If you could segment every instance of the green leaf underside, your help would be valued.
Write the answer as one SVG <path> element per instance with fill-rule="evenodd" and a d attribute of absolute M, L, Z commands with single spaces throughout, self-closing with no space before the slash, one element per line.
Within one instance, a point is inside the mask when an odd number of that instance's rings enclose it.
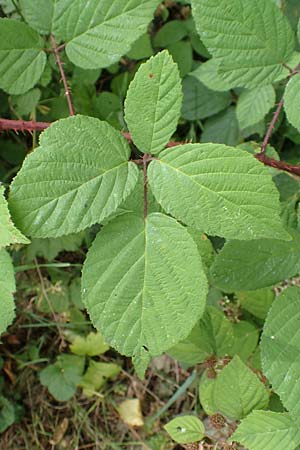
<path fill-rule="evenodd" d="M 131 46 L 146 30 L 149 23 L 152 19 L 156 8 L 160 2 L 159 0 L 116 0 L 112 2 L 108 0 L 90 0 L 87 4 L 86 0 L 59 0 L 55 5 L 53 21 L 53 33 L 56 38 L 67 42 L 66 49 L 67 56 L 76 65 L 86 69 L 106 67 L 117 61 L 130 50 Z"/>
<path fill-rule="evenodd" d="M 121 134 L 105 122 L 101 122 L 97 119 L 78 115 L 56 122 L 41 135 L 40 147 L 27 157 L 22 168 L 12 184 L 10 198 L 10 205 L 14 221 L 24 233 L 34 237 L 55 237 L 80 231 L 94 224 L 102 221 L 117 209 L 134 188 L 138 178 L 138 170 L 136 165 L 127 161 L 130 155 L 130 148 L 126 141 Z"/>
<path fill-rule="evenodd" d="M 275 104 L 276 96 L 275 91 L 272 85 L 266 85 L 250 90 L 243 91 L 238 100 L 236 112 L 240 127 L 244 129 L 251 126 L 256 124 L 261 121 Z"/>
<path fill-rule="evenodd" d="M 271 83 L 280 75 L 284 68 L 282 64 L 288 61 L 294 50 L 294 35 L 286 17 L 282 13 L 279 8 L 269 0 L 228 0 L 224 1 L 212 0 L 192 0 L 193 12 L 199 34 L 210 53 L 220 61 L 219 72 L 223 79 L 237 86 L 243 86 L 249 88 Z"/>
<path fill-rule="evenodd" d="M 184 97 L 182 111 L 182 116 L 183 118 L 191 121 L 204 118 L 209 117 L 223 110 L 231 104 L 232 98 L 230 92 L 216 92 L 208 88 L 194 76 L 187 76 L 183 82 L 183 93 Z"/>
<path fill-rule="evenodd" d="M 204 437 L 205 433 L 205 429 L 203 424 L 199 418 L 195 416 L 189 415 L 181 416 L 175 418 L 166 424 L 164 428 L 175 442 L 180 443 L 193 443 L 199 441 Z"/>
<path fill-rule="evenodd" d="M 15 287 L 14 270 L 11 259 L 8 253 L 3 249 L 0 252 L 0 336 L 12 322 L 15 316 L 15 307 L 13 298 L 13 294 L 15 291 Z"/>
<path fill-rule="evenodd" d="M 273 239 L 267 239 L 255 240 L 251 242 L 231 241 L 226 244 L 216 258 L 211 268 L 211 275 L 213 284 L 226 292 L 232 292 L 236 290 L 254 290 L 265 287 L 271 286 L 300 272 L 300 234 L 290 230 L 293 240 L 287 242 Z"/>
<path fill-rule="evenodd" d="M 160 154 L 160 160 L 152 161 L 149 166 L 148 175 L 150 185 L 157 200 L 167 212 L 188 225 L 212 235 L 249 240 L 261 237 L 290 238 L 282 227 L 279 215 L 279 195 L 266 168 L 245 151 L 217 144 L 186 144 L 168 149 Z"/>
<path fill-rule="evenodd" d="M 296 446 L 300 443 L 300 426 L 286 413 L 280 413 L 269 411 L 253 411 L 250 415 L 245 418 L 238 427 L 231 439 L 239 442 L 244 445 L 250 450 L 295 450 Z"/>
<path fill-rule="evenodd" d="M 203 313 L 207 291 L 207 282 L 196 245 L 186 230 L 173 219 L 160 213 L 151 213 L 144 222 L 143 218 L 132 213 L 128 213 L 118 217 L 109 223 L 99 234 L 89 252 L 83 270 L 82 287 L 83 299 L 95 327 L 100 330 L 106 340 L 121 353 L 130 356 L 139 356 L 144 348 L 153 356 L 160 354 L 188 335 L 192 328 Z"/>
<path fill-rule="evenodd" d="M 22 22 L 10 19 L 0 19 L 0 88 L 11 94 L 23 94 L 34 86 L 40 78 L 43 72 L 46 62 L 46 55 L 43 50 L 44 42 L 35 30 L 31 29 L 29 26 Z"/>
<path fill-rule="evenodd" d="M 299 113 L 300 95 L 300 76 L 296 75 L 289 81 L 286 87 L 284 97 L 284 106 L 288 121 L 300 132 L 300 117 Z"/>
<path fill-rule="evenodd" d="M 139 149 L 145 153 L 157 154 L 168 142 L 176 129 L 180 113 L 182 100 L 181 81 L 177 65 L 173 62 L 172 58 L 166 50 L 151 58 L 145 63 L 141 65 L 134 79 L 131 83 L 127 95 L 125 105 L 125 119 L 134 142 Z"/>
<path fill-rule="evenodd" d="M 201 143 L 219 143 L 224 144 L 230 146 L 235 146 L 240 143 L 242 138 L 241 133 L 237 119 L 236 114 L 236 109 L 234 106 L 230 106 L 230 107 L 216 115 L 209 118 L 205 121 L 204 128 L 201 138 Z"/>
<path fill-rule="evenodd" d="M 233 326 L 221 311 L 214 307 L 207 307 L 207 308 L 201 320 L 195 326 L 190 334 L 187 338 L 168 350 L 168 352 L 172 357 L 189 366 L 191 366 L 202 362 L 211 355 L 215 355 L 219 357 L 232 354 L 234 343 Z"/>
<path fill-rule="evenodd" d="M 3 186 L 0 186 L 0 248 L 11 244 L 18 243 L 22 243 L 24 244 L 29 243 L 29 240 L 24 236 L 21 233 L 14 225 L 11 220 L 11 219 L 6 200 L 4 196 L 4 192 L 5 190 Z"/>
<path fill-rule="evenodd" d="M 235 356 L 231 362 L 226 366 L 222 370 L 217 377 L 213 392 L 214 398 L 214 403 L 217 410 L 227 417 L 238 420 L 246 416 L 254 409 L 262 409 L 266 408 L 269 402 L 269 396 L 267 390 L 259 379 L 241 360 L 238 356 Z"/>
<path fill-rule="evenodd" d="M 300 390 L 299 380 L 300 364 L 300 331 L 299 327 L 300 311 L 300 288 L 296 287 L 290 287 L 277 297 L 272 306 L 268 314 L 264 327 L 261 344 L 262 363 L 265 375 L 267 376 L 273 388 L 280 397 L 283 404 L 286 408 L 295 418 L 299 418 L 300 406 L 299 402 Z"/>

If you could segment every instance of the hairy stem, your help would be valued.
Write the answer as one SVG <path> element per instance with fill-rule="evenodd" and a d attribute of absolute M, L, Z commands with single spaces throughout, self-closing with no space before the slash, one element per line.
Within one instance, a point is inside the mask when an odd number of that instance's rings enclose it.
<path fill-rule="evenodd" d="M 54 53 L 55 59 L 60 71 L 61 76 L 64 87 L 65 96 L 66 96 L 69 108 L 69 111 L 71 116 L 75 115 L 75 113 L 72 101 L 70 89 L 68 85 L 67 81 L 63 67 L 62 61 L 61 61 L 59 53 L 59 48 L 57 47 L 55 39 L 53 35 L 50 36 L 53 51 Z"/>

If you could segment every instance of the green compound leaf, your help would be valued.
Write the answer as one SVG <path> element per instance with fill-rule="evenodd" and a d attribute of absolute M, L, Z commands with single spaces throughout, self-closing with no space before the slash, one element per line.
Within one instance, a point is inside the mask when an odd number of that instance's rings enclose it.
<path fill-rule="evenodd" d="M 234 347 L 234 337 L 232 324 L 221 311 L 214 307 L 208 306 L 203 316 L 193 329 L 189 336 L 184 340 L 180 342 L 170 349 L 168 350 L 168 354 L 188 366 L 192 366 L 202 362 L 210 356 L 214 355 L 220 357 L 227 355 L 232 355 L 232 351 Z"/>
<path fill-rule="evenodd" d="M 275 104 L 276 96 L 275 91 L 272 85 L 266 85 L 250 90 L 243 91 L 238 100 L 236 112 L 239 123 L 241 129 L 246 129 L 246 128 L 256 124 L 261 121 Z"/>
<path fill-rule="evenodd" d="M 52 21 L 54 9 L 54 0 L 20 0 L 19 2 L 22 13 L 25 20 L 30 26 L 41 34 L 50 34 L 52 26 Z"/>
<path fill-rule="evenodd" d="M 171 136 L 176 129 L 180 113 L 182 101 L 181 81 L 177 65 L 173 62 L 172 58 L 166 50 L 151 58 L 140 67 L 129 87 L 125 103 L 125 118 L 132 138 L 136 146 L 145 153 L 157 154 L 168 142 Z"/>
<path fill-rule="evenodd" d="M 43 386 L 47 387 L 52 396 L 58 401 L 67 401 L 71 399 L 75 393 L 77 387 L 81 381 L 86 359 L 84 357 L 66 354 L 58 355 L 57 361 L 52 365 L 48 366 L 40 372 L 40 381 Z"/>
<path fill-rule="evenodd" d="M 89 252 L 83 269 L 82 286 L 83 299 L 95 327 L 100 330 L 106 341 L 123 354 L 130 356 L 138 356 L 144 348 L 153 356 L 160 354 L 188 335 L 192 328 L 203 313 L 207 291 L 207 282 L 196 245 L 184 227 L 171 218 L 160 213 L 151 213 L 146 220 L 132 212 L 118 217 L 109 223 L 98 235 Z"/>
<path fill-rule="evenodd" d="M 15 307 L 13 298 L 13 294 L 15 290 L 14 268 L 10 257 L 8 253 L 3 249 L 0 252 L 0 335 L 5 332 L 7 328 L 12 322 L 15 316 Z"/>
<path fill-rule="evenodd" d="M 138 170 L 135 164 L 127 162 L 130 155 L 130 147 L 120 133 L 105 122 L 101 122 L 97 119 L 78 115 L 56 122 L 41 135 L 40 147 L 27 157 L 11 188 L 10 205 L 13 217 L 16 223 L 25 233 L 34 237 L 55 237 L 80 231 L 96 223 L 100 223 L 117 209 L 134 188 L 138 178 Z"/>
<path fill-rule="evenodd" d="M 14 225 L 11 219 L 6 200 L 4 196 L 5 188 L 2 186 L 0 186 L 0 248 L 12 244 L 17 243 L 28 244 L 30 241 L 24 236 L 22 234 Z"/>
<path fill-rule="evenodd" d="M 16 95 L 25 93 L 35 85 L 42 75 L 46 62 L 46 55 L 43 49 L 44 45 L 43 41 L 37 32 L 24 23 L 10 19 L 0 19 L 0 88 L 9 93 Z"/>
<path fill-rule="evenodd" d="M 295 418 L 299 418 L 300 406 L 299 402 L 300 390 L 299 380 L 300 364 L 300 331 L 299 327 L 300 309 L 300 288 L 296 287 L 290 287 L 277 297 L 272 306 L 268 314 L 264 327 L 261 343 L 262 366 L 265 374 L 269 380 L 275 392 L 279 395 L 282 402 L 285 407 Z"/>
<path fill-rule="evenodd" d="M 282 72 L 284 68 L 282 64 L 287 63 L 294 50 L 294 34 L 287 20 L 278 7 L 269 0 L 230 0 L 223 1 L 209 0 L 192 0 L 193 12 L 199 34 L 210 53 L 220 61 L 220 73 L 223 79 L 237 86 L 242 86 L 250 88 L 272 83 Z"/>
<path fill-rule="evenodd" d="M 203 84 L 194 76 L 187 76 L 183 82 L 183 97 L 182 116 L 184 119 L 192 121 L 209 117 L 223 110 L 232 103 L 232 98 L 230 92 L 216 92 L 208 88 Z"/>
<path fill-rule="evenodd" d="M 149 182 L 155 197 L 165 210 L 184 223 L 212 235 L 249 240 L 262 236 L 271 238 L 275 237 L 279 239 L 290 238 L 282 227 L 279 215 L 279 196 L 268 170 L 248 153 L 238 149 L 216 144 L 187 144 L 168 149 L 160 154 L 160 160 L 152 161 L 149 166 L 148 173 Z"/>
<path fill-rule="evenodd" d="M 205 430 L 204 425 L 198 417 L 190 415 L 185 415 L 177 417 L 166 424 L 164 428 L 170 436 L 175 442 L 183 444 L 188 443 L 193 443 L 199 441 L 203 438 L 205 434 Z"/>
<path fill-rule="evenodd" d="M 280 413 L 269 411 L 253 411 L 250 415 L 245 418 L 238 427 L 231 439 L 239 442 L 245 446 L 250 450 L 295 450 L 296 446 L 300 443 L 300 425 L 293 420 L 287 413 Z"/>
<path fill-rule="evenodd" d="M 284 99 L 284 106 L 288 121 L 300 132 L 300 117 L 299 113 L 300 95 L 300 75 L 295 75 L 297 76 L 292 77 L 288 83 L 285 90 Z"/>
<path fill-rule="evenodd" d="M 273 239 L 265 239 L 250 241 L 252 242 L 231 241 L 226 244 L 216 258 L 211 268 L 212 284 L 227 292 L 233 292 L 237 290 L 254 290 L 274 285 L 280 281 L 291 277 L 300 272 L 300 234 L 293 231 L 289 231 L 293 239 L 287 242 Z"/>
<path fill-rule="evenodd" d="M 214 403 L 217 410 L 227 417 L 236 420 L 246 417 L 253 409 L 262 409 L 266 408 L 269 402 L 269 395 L 267 390 L 259 379 L 242 361 L 238 356 L 235 356 L 231 362 L 226 366 L 222 370 L 217 377 L 213 392 L 214 398 Z"/>
<path fill-rule="evenodd" d="M 67 42 L 66 49 L 67 56 L 76 65 L 85 69 L 102 68 L 107 67 L 119 60 L 122 55 L 126 54 L 137 39 L 146 32 L 147 26 L 152 19 L 156 8 L 160 2 L 159 0 L 113 0 L 88 0 L 58 0 L 55 5 L 53 24 L 53 33 L 56 38 Z"/>

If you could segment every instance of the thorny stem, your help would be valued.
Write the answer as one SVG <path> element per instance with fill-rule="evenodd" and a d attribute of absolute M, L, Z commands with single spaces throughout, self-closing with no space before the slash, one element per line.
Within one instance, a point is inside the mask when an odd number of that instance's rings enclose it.
<path fill-rule="evenodd" d="M 16 120 L 4 119 L 0 119 L 0 131 L 11 130 L 15 131 L 16 132 L 20 131 L 23 132 L 27 131 L 29 132 L 38 131 L 42 131 L 49 127 L 51 123 L 47 122 L 40 122 L 30 121 Z"/>
<path fill-rule="evenodd" d="M 75 115 L 75 113 L 73 105 L 69 86 L 68 85 L 63 66 L 59 53 L 59 48 L 57 47 L 55 39 L 53 35 L 50 36 L 50 37 L 53 50 L 55 57 L 56 62 L 59 68 L 62 80 L 64 87 L 65 95 L 67 99 L 69 110 L 71 116 Z"/>
<path fill-rule="evenodd" d="M 273 116 L 272 120 L 270 123 L 267 131 L 262 144 L 261 149 L 260 155 L 264 154 L 266 150 L 266 148 L 268 144 L 274 129 L 276 123 L 279 117 L 281 111 L 284 105 L 284 94 L 278 104 Z M 298 73 L 299 73 L 299 69 L 298 65 L 295 69 L 292 69 L 288 66 L 285 64 L 282 65 L 290 71 L 289 79 L 291 78 Z"/>

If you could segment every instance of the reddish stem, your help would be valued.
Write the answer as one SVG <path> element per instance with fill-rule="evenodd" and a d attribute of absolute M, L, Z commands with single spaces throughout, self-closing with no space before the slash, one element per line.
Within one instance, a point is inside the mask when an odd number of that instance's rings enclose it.
<path fill-rule="evenodd" d="M 265 154 L 265 153 L 261 152 L 254 155 L 256 159 L 257 159 L 264 164 L 279 170 L 283 170 L 292 174 L 300 176 L 300 165 L 294 165 L 281 161 L 275 160 L 269 157 Z"/>
<path fill-rule="evenodd" d="M 55 39 L 53 35 L 50 36 L 53 51 L 54 53 L 55 59 L 60 71 L 61 76 L 64 87 L 65 95 L 67 99 L 69 110 L 71 116 L 75 115 L 75 113 L 73 105 L 69 86 L 68 85 L 67 81 L 63 67 L 62 61 L 61 61 L 59 53 L 59 48 L 57 47 Z"/>
<path fill-rule="evenodd" d="M 271 122 L 269 126 L 266 134 L 261 147 L 261 153 L 264 154 L 266 150 L 266 148 L 269 142 L 271 136 L 273 132 L 274 128 L 284 104 L 284 97 L 282 97 L 275 111 Z"/>
<path fill-rule="evenodd" d="M 0 119 L 0 131 L 11 130 L 24 132 L 27 131 L 31 132 L 36 131 L 42 131 L 49 127 L 52 124 L 48 122 L 44 122 L 26 121 L 18 120 Z M 283 161 L 279 161 L 268 157 L 263 151 L 254 155 L 256 159 L 266 165 L 277 169 L 286 171 L 292 174 L 300 176 L 300 165 L 292 165 L 287 163 Z M 123 136 L 131 143 L 131 138 L 130 133 L 122 132 Z M 176 142 L 170 141 L 167 147 L 171 147 L 182 144 L 181 142 Z M 140 160 L 133 160 L 136 164 L 140 165 L 144 164 L 142 159 Z M 147 162 L 157 158 L 147 156 Z"/>
<path fill-rule="evenodd" d="M 31 132 L 36 131 L 42 131 L 49 127 L 50 123 L 46 122 L 42 122 L 28 121 L 18 120 L 0 119 L 0 131 L 10 130 L 14 130 L 16 132 L 20 131 L 24 132 L 27 131 Z"/>

